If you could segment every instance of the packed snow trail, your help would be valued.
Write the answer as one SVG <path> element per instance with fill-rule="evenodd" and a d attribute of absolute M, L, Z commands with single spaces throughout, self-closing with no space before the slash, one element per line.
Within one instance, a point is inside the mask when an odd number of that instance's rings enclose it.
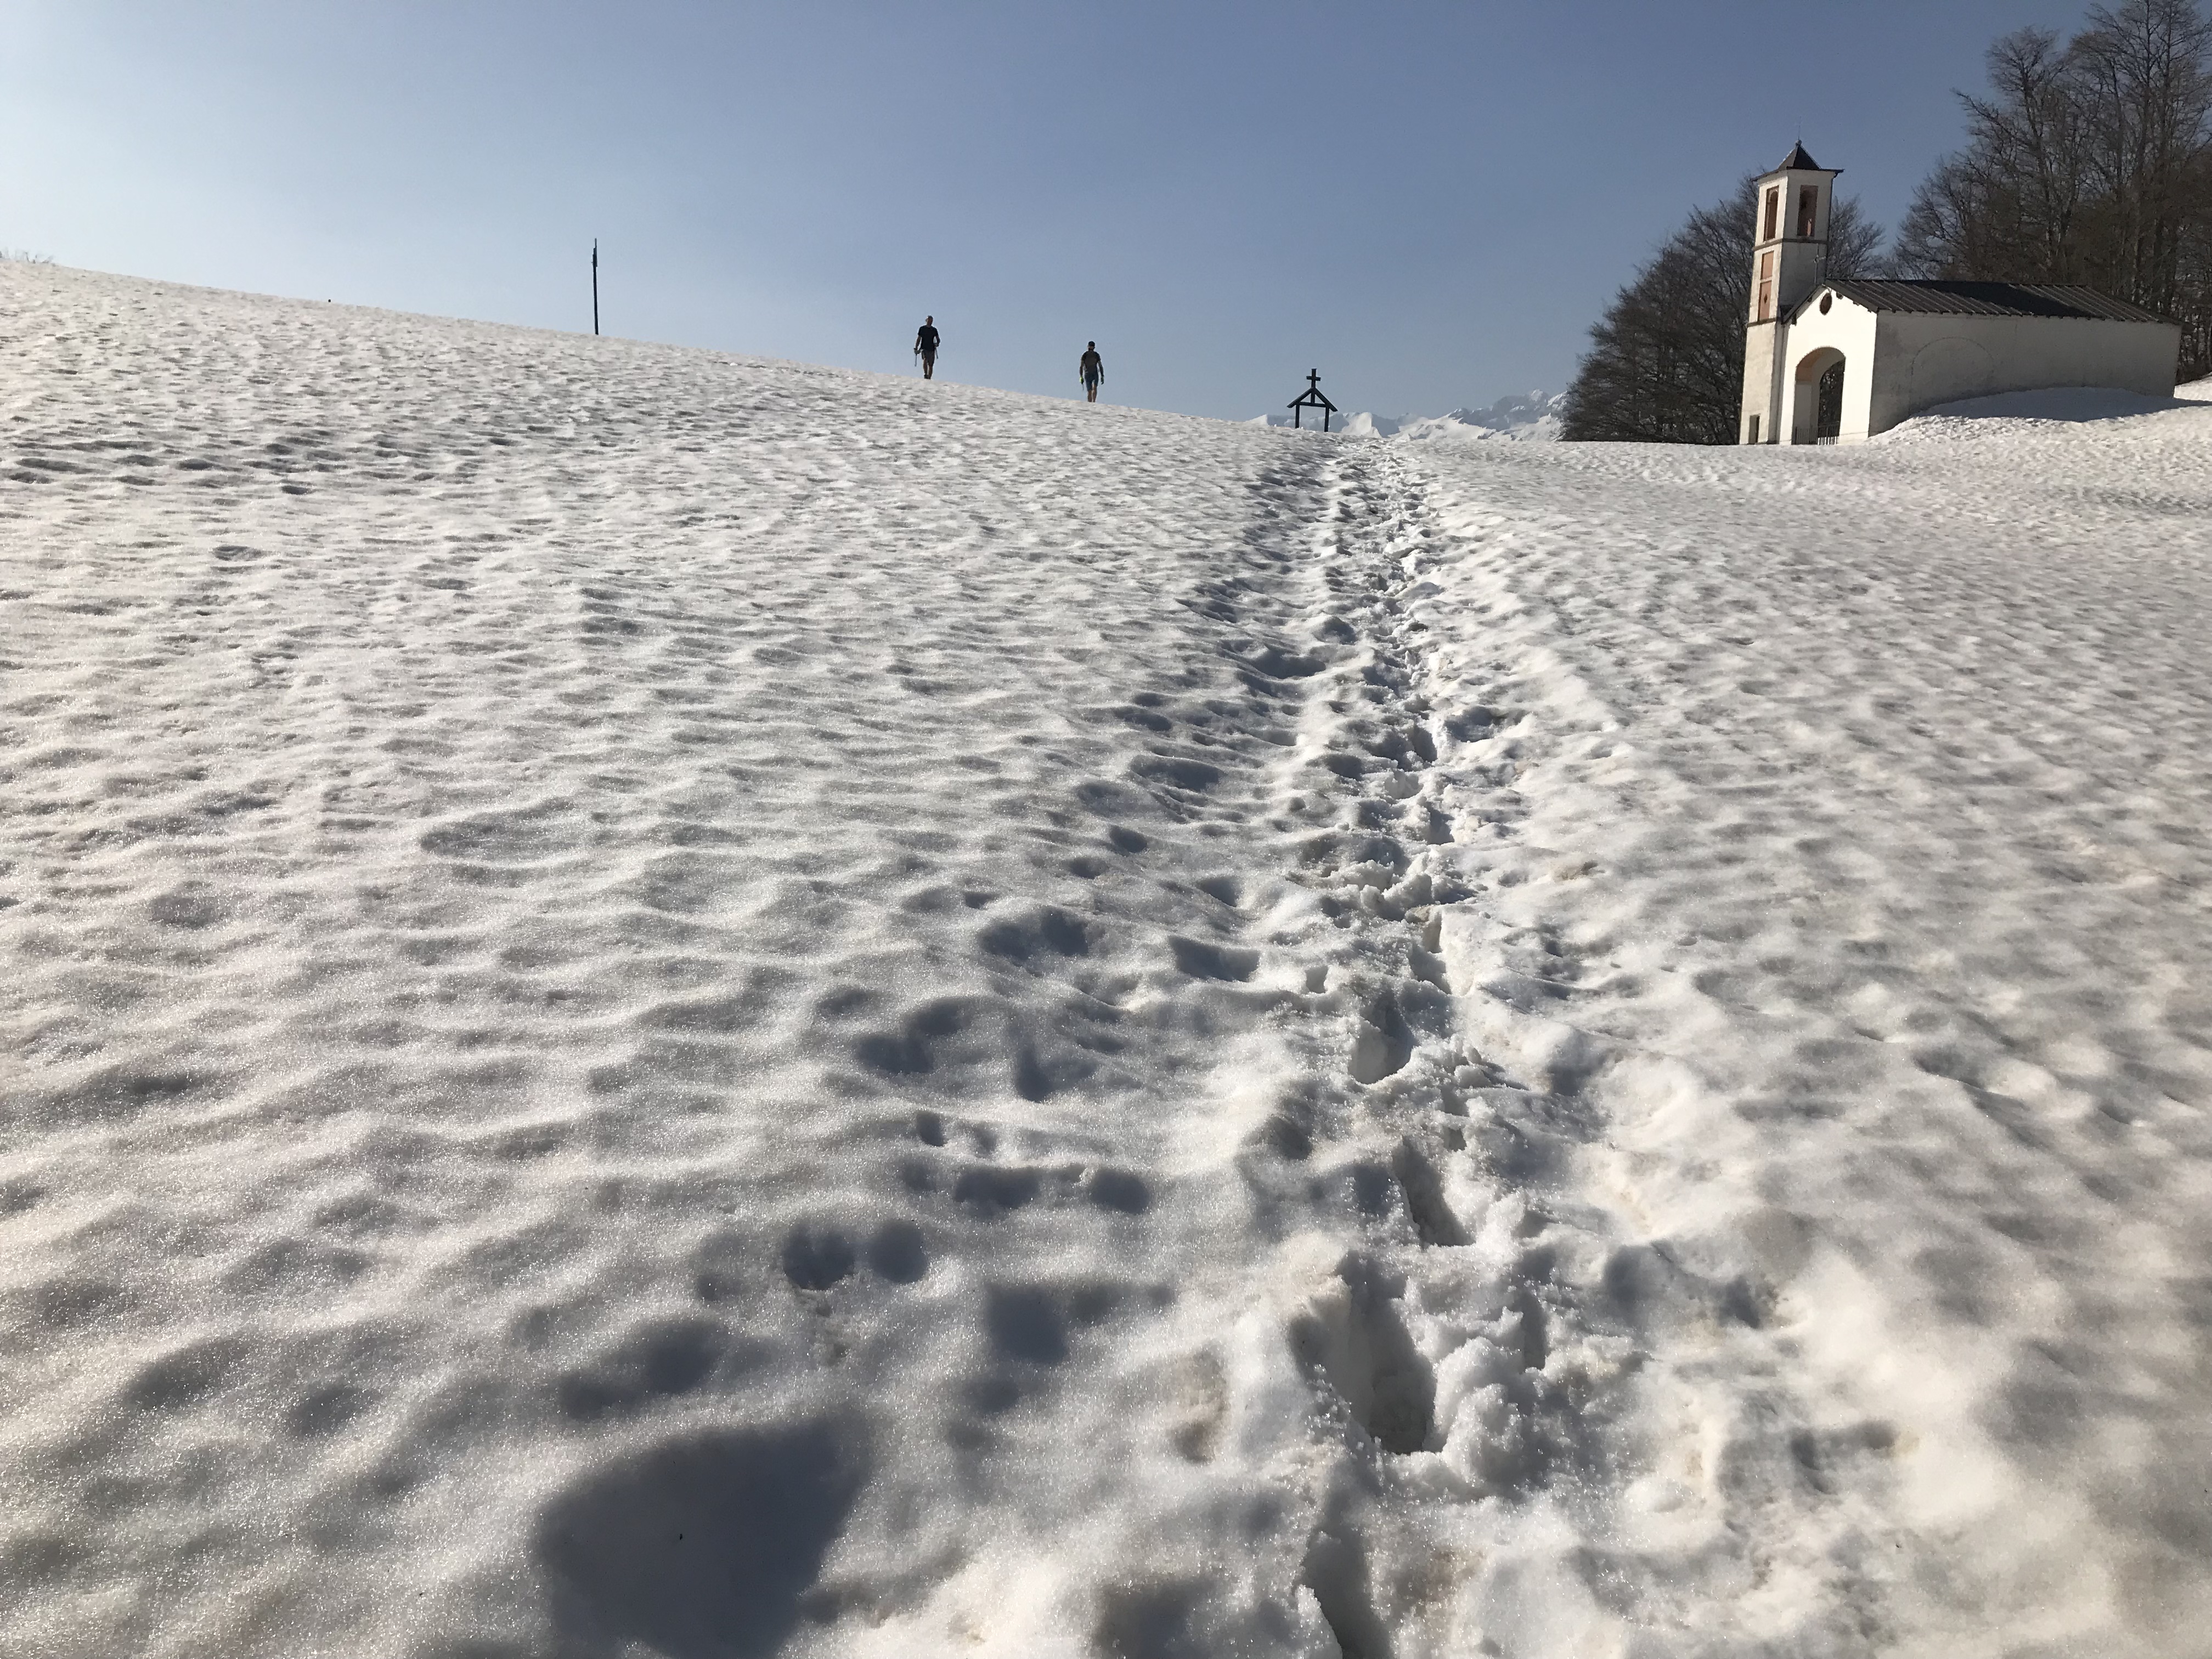
<path fill-rule="evenodd" d="M 2205 1432 L 2204 542 L 2209 410 L 2076 426 L 1929 421 L 1859 452 L 1696 452 L 1349 441 L 685 351 L 9 267 L 0 277 L 0 901 L 1 1425 L 0 1646 L 31 1654 L 1375 1656 L 2203 1650 Z"/>

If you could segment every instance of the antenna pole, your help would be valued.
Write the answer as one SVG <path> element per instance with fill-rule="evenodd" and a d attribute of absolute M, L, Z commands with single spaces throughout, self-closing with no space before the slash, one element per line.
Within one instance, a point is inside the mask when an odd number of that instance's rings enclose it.
<path fill-rule="evenodd" d="M 599 289 L 599 258 L 596 237 L 593 240 L 591 260 L 593 324 L 593 331 L 596 337 L 600 332 Z"/>

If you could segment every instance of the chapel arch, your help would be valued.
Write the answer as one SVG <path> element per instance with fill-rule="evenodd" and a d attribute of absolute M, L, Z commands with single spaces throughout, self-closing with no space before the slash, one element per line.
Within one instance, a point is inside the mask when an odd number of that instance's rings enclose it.
<path fill-rule="evenodd" d="M 1840 437 L 1845 371 L 1845 356 L 1835 348 L 1824 347 L 1808 353 L 1796 365 L 1792 401 L 1791 443 L 1809 444 Z"/>

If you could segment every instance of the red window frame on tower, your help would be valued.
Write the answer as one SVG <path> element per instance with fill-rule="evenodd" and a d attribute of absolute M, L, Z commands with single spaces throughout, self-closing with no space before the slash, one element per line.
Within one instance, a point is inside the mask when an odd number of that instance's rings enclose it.
<path fill-rule="evenodd" d="M 1779 184 L 1768 188 L 1765 198 L 1761 240 L 1772 240 L 1777 234 L 1781 193 Z"/>
<path fill-rule="evenodd" d="M 1760 254 L 1758 271 L 1756 319 L 1762 322 L 1770 319 L 1772 314 L 1772 292 L 1773 252 L 1770 250 Z"/>

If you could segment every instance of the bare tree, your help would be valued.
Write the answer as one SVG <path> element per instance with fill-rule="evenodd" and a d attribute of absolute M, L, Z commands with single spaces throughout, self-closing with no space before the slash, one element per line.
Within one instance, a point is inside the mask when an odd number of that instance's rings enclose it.
<path fill-rule="evenodd" d="M 2100 8 L 2072 45 L 2086 119 L 2087 165 L 2099 210 L 2093 263 L 2114 292 L 2170 315 L 2181 301 L 2179 256 L 2188 219 L 2203 213 L 2212 155 L 2212 30 L 2192 0 L 2133 0 L 2116 12 Z"/>
<path fill-rule="evenodd" d="M 1926 262 L 1925 248 L 1962 249 L 1972 261 L 2028 271 L 2046 283 L 2079 280 L 2071 265 L 2073 234 L 2085 186 L 2081 110 L 2073 86 L 2075 67 L 2054 32 L 2027 27 L 1999 40 L 1986 54 L 1991 91 L 1988 96 L 1963 95 L 1972 141 L 1967 149 L 1944 161 L 1918 193 L 1900 231 L 1896 258 L 1899 269 L 1917 269 Z"/>
<path fill-rule="evenodd" d="M 1988 52 L 1989 90 L 1960 97 L 1968 114 L 1968 144 L 1942 161 L 1917 191 L 1899 234 L 1896 260 L 1901 273 L 1933 277 L 2085 283 L 2178 320 L 2183 326 L 2182 372 L 2191 376 L 2212 367 L 2212 29 L 2196 0 L 2131 0 L 2091 12 L 2086 27 L 2062 46 L 2052 32 L 2027 28 L 1999 39 Z"/>
<path fill-rule="evenodd" d="M 1563 435 L 1571 439 L 1721 444 L 1735 442 L 1740 410 L 1757 202 L 1756 178 L 1746 177 L 1727 201 L 1695 210 L 1620 294 L 1590 331 L 1592 344 L 1567 392 L 1562 412 Z M 1877 267 L 1882 234 L 1847 198 L 1832 204 L 1826 272 L 1837 277 L 1872 274 Z"/>

